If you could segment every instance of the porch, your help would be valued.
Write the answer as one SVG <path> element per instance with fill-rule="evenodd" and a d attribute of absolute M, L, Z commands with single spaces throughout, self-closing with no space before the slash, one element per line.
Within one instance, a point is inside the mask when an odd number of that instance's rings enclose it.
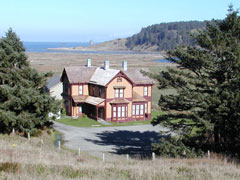
<path fill-rule="evenodd" d="M 86 96 L 85 97 L 79 96 L 73 96 L 73 103 L 72 110 L 73 108 L 72 116 L 82 117 L 84 114 L 91 118 L 95 119 L 96 120 L 101 119 L 105 119 L 105 99 L 99 98 L 100 97 Z"/>

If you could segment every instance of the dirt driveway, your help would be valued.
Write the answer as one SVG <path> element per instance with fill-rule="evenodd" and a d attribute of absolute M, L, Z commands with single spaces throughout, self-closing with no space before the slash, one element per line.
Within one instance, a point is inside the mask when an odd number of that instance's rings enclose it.
<path fill-rule="evenodd" d="M 76 151 L 80 147 L 81 151 L 85 151 L 94 156 L 101 157 L 103 153 L 115 155 L 119 155 L 128 154 L 131 156 L 142 155 L 148 155 L 151 151 L 151 143 L 156 141 L 162 136 L 158 131 L 166 130 L 161 126 L 143 125 L 129 126 L 107 127 L 82 128 L 65 125 L 54 121 L 54 128 L 58 131 L 63 133 L 64 137 L 65 144 L 64 145 L 72 149 L 76 149 Z"/>

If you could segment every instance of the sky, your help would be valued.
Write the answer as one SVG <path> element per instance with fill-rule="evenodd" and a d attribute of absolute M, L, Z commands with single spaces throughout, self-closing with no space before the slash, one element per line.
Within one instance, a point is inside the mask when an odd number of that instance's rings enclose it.
<path fill-rule="evenodd" d="M 240 0 L 0 0 L 0 37 L 4 36 L 5 32 L 11 27 L 18 35 L 22 41 L 37 42 L 87 42 L 91 40 L 98 42 L 106 41 L 111 39 L 129 37 L 136 33 L 140 32 L 141 28 L 160 23 L 167 22 L 198 20 L 225 19 L 228 7 L 231 3 L 235 9 L 240 8 Z"/>

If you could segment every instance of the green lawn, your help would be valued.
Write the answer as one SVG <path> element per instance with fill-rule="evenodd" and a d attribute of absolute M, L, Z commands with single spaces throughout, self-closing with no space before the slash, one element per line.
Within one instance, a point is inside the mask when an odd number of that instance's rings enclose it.
<path fill-rule="evenodd" d="M 82 117 L 77 119 L 73 119 L 69 117 L 65 118 L 64 118 L 57 120 L 56 121 L 64 124 L 78 127 L 94 127 L 105 126 L 101 124 L 96 121 L 96 120 L 88 118 L 89 117 Z"/>
<path fill-rule="evenodd" d="M 95 120 L 91 119 L 87 117 L 82 117 L 77 119 L 73 119 L 69 117 L 65 118 L 64 118 L 57 120 L 56 121 L 64 124 L 79 127 L 104 127 L 106 126 L 99 123 Z M 157 116 L 162 114 L 162 112 L 154 111 L 152 113 L 152 118 L 151 120 L 144 121 L 132 121 L 123 123 L 111 122 L 108 123 L 112 124 L 108 126 L 128 126 L 146 124 L 150 124 L 152 119 L 155 118 Z"/>

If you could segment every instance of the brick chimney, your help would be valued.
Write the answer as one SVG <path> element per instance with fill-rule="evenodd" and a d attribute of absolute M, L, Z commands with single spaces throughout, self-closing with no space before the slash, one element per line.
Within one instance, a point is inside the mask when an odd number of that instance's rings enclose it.
<path fill-rule="evenodd" d="M 124 71 L 127 71 L 127 61 L 125 60 L 123 61 L 122 62 L 122 67 Z"/>
<path fill-rule="evenodd" d="M 91 59 L 87 59 L 87 67 L 90 67 L 91 65 Z"/>
<path fill-rule="evenodd" d="M 104 63 L 104 69 L 106 70 L 110 68 L 110 64 L 108 60 L 105 60 Z"/>

